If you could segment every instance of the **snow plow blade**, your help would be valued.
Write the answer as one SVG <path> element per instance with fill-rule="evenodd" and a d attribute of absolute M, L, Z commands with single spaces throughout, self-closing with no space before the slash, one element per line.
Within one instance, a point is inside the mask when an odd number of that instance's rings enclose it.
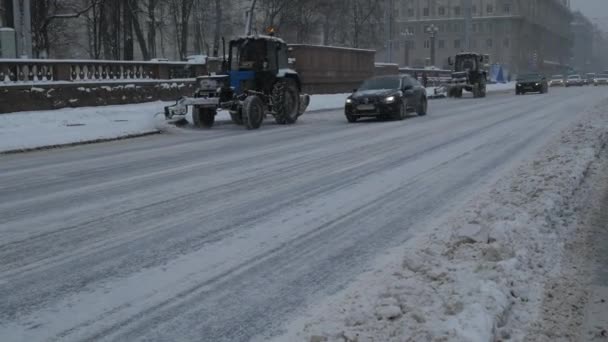
<path fill-rule="evenodd" d="M 219 104 L 219 98 L 208 98 L 204 97 L 196 98 L 186 97 L 182 97 L 173 105 L 164 107 L 164 112 L 166 120 L 170 123 L 174 123 L 183 122 L 183 121 L 188 113 L 188 107 L 191 106 L 206 107 L 213 108 L 217 108 Z"/>

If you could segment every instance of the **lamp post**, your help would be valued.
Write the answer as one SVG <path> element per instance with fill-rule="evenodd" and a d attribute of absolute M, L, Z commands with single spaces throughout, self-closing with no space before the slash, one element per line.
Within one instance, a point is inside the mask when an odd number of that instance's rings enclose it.
<path fill-rule="evenodd" d="M 430 62 L 433 67 L 435 64 L 435 43 L 437 32 L 439 31 L 438 27 L 433 24 L 431 24 L 426 30 L 430 35 L 430 51 L 431 49 L 430 58 Z"/>
<path fill-rule="evenodd" d="M 404 41 L 405 45 L 404 44 L 405 50 L 405 66 L 410 66 L 410 38 L 414 36 L 414 35 L 415 34 L 408 29 L 406 31 L 402 32 L 401 31 L 401 36 L 404 37 Z"/>

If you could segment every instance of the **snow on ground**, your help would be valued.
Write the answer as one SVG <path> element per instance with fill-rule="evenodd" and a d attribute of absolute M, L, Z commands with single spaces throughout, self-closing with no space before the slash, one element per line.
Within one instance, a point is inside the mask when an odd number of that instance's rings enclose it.
<path fill-rule="evenodd" d="M 275 341 L 485 341 L 508 340 L 521 341 L 531 332 L 533 323 L 542 319 L 540 309 L 543 301 L 545 281 L 559 273 L 564 248 L 572 234 L 577 208 L 585 201 L 578 191 L 590 166 L 608 142 L 608 101 L 601 107 L 596 107 L 549 144 L 532 160 L 497 182 L 491 191 L 480 195 L 467 204 L 465 211 L 420 233 L 402 246 L 392 250 L 379 260 L 372 270 L 362 275 L 346 289 L 325 300 L 288 326 L 286 334 Z M 549 332 L 534 331 L 536 338 Z"/>
<path fill-rule="evenodd" d="M 162 110 L 162 102 L 152 102 L 143 104 L 74 108 L 45 111 L 21 112 L 5 114 L 0 114 L 0 152 L 15 150 L 20 150 L 90 141 L 104 140 L 156 132 L 154 114 Z"/>
<path fill-rule="evenodd" d="M 0 115 L 0 152 L 23 150 L 85 142 L 91 142 L 154 133 L 162 130 L 164 126 L 159 124 L 163 117 L 155 114 L 162 113 L 164 106 L 174 104 L 170 102 L 158 102 L 128 105 L 74 108 L 44 111 L 10 113 Z M 328 95 L 313 95 L 308 110 L 310 112 L 341 108 L 349 94 L 332 94 Z M 512 83 L 502 85 L 488 85 L 488 91 L 496 91 L 513 88 Z M 230 120 L 228 114 L 221 112 L 217 120 Z"/>

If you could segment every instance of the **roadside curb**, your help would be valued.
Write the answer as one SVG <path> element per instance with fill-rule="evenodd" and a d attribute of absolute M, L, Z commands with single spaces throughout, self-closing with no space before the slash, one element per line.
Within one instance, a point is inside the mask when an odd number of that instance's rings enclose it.
<path fill-rule="evenodd" d="M 87 145 L 99 143 L 117 141 L 149 136 L 154 135 L 160 134 L 163 132 L 157 131 L 143 133 L 133 134 L 112 138 L 106 138 L 90 140 L 61 144 L 48 145 L 44 146 L 29 148 L 17 149 L 2 151 L 0 151 L 0 155 L 8 155 L 17 154 L 40 151 L 46 150 L 63 148 L 68 147 L 72 147 L 82 145 Z"/>

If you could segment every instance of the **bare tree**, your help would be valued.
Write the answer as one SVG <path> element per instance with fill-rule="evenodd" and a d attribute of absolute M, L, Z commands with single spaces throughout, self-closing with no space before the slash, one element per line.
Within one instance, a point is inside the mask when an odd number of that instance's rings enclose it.
<path fill-rule="evenodd" d="M 188 50 L 188 42 L 189 26 L 192 9 L 194 4 L 194 0 L 170 0 L 169 4 L 175 27 L 175 32 L 179 56 L 182 60 L 186 59 Z"/>
<path fill-rule="evenodd" d="M 51 32 L 58 32 L 62 25 L 61 20 L 77 18 L 90 11 L 101 0 L 93 0 L 85 6 L 81 6 L 71 1 L 59 0 L 37 0 L 32 2 L 32 26 L 33 50 L 35 57 L 47 57 L 52 46 L 53 41 Z"/>
<path fill-rule="evenodd" d="M 215 58 L 219 55 L 222 25 L 223 19 L 222 4 L 222 0 L 215 0 L 215 13 L 213 46 L 213 52 L 212 54 Z"/>

